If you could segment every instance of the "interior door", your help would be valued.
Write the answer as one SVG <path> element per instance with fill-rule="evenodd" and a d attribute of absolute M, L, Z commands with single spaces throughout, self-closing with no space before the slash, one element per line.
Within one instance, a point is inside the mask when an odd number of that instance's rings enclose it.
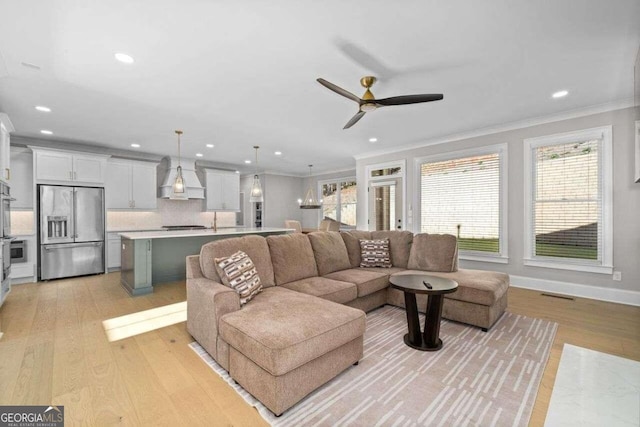
<path fill-rule="evenodd" d="M 401 178 L 371 182 L 368 190 L 369 196 L 369 230 L 402 230 L 404 227 L 402 220 L 403 216 L 403 206 Z"/>
<path fill-rule="evenodd" d="M 103 241 L 105 229 L 104 224 L 104 201 L 102 188 L 80 187 L 74 187 L 74 201 L 76 224 L 75 242 L 82 242 Z"/>

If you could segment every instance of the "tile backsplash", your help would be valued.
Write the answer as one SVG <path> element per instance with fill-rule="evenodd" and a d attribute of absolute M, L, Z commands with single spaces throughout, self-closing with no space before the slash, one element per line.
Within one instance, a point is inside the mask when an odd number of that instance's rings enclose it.
<path fill-rule="evenodd" d="M 203 225 L 207 227 L 211 227 L 214 217 L 214 213 L 205 211 L 204 200 L 181 200 L 157 199 L 158 209 L 155 211 L 107 211 L 107 230 L 140 229 L 152 229 L 159 228 L 165 225 Z M 217 223 L 218 227 L 234 227 L 236 224 L 236 214 L 232 212 L 219 212 L 217 215 Z"/>
<path fill-rule="evenodd" d="M 157 199 L 158 209 L 154 211 L 107 211 L 107 230 L 126 230 L 149 229 L 158 229 L 165 225 L 203 225 L 211 228 L 215 213 L 205 211 L 204 200 L 189 200 L 181 201 L 165 199 Z M 12 235 L 27 235 L 35 233 L 34 224 L 34 211 L 11 211 Z M 234 227 L 236 223 L 236 214 L 232 212 L 218 212 L 217 217 L 217 227 Z"/>

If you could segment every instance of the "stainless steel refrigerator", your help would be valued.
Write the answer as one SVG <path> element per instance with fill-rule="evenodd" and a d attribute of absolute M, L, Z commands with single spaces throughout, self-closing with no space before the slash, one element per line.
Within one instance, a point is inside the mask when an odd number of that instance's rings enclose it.
<path fill-rule="evenodd" d="M 104 214 L 104 188 L 57 186 L 39 185 L 39 238 L 40 242 L 39 271 L 39 280 L 46 280 L 83 275 L 104 273 L 104 239 L 105 235 Z"/>

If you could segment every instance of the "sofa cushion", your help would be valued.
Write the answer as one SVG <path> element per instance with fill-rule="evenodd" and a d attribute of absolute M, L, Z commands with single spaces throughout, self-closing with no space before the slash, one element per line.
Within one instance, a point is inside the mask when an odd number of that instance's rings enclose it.
<path fill-rule="evenodd" d="M 269 236 L 266 238 L 271 256 L 275 278 L 275 283 L 279 285 L 318 275 L 314 254 L 308 238 L 305 234 L 299 233 L 293 233 L 293 234 Z"/>
<path fill-rule="evenodd" d="M 344 304 L 356 299 L 358 295 L 356 284 L 334 280 L 324 277 L 310 277 L 281 285 L 282 287 L 332 301 L 338 303 Z"/>
<path fill-rule="evenodd" d="M 509 275 L 505 273 L 489 271 L 464 269 L 460 269 L 455 272 L 427 272 L 416 270 L 406 270 L 397 274 L 426 274 L 439 277 L 446 278 L 456 281 L 458 285 L 457 291 L 445 295 L 446 298 L 488 306 L 492 306 L 507 292 L 509 285 Z"/>
<path fill-rule="evenodd" d="M 413 241 L 413 234 L 409 231 L 399 231 L 394 230 L 390 231 L 371 231 L 371 239 L 382 239 L 386 238 L 389 239 L 392 264 L 395 267 L 407 268 L 411 246 Z"/>
<path fill-rule="evenodd" d="M 363 335 L 365 330 L 365 314 L 360 310 L 312 296 L 279 287 L 267 288 L 240 310 L 223 316 L 220 320 L 220 335 L 229 345 L 244 355 L 272 375 L 277 376 L 283 375 Z"/>
<path fill-rule="evenodd" d="M 360 239 L 361 253 L 361 260 L 360 267 L 370 268 L 375 267 L 379 267 L 388 268 L 392 267 L 389 248 L 389 239 L 373 239 L 375 240 Z"/>
<path fill-rule="evenodd" d="M 361 239 L 371 239 L 371 232 L 369 231 L 351 230 L 353 231 L 343 232 L 340 233 L 343 240 L 347 249 L 350 264 L 352 268 L 356 268 L 360 266 L 361 260 L 361 249 L 359 241 Z"/>
<path fill-rule="evenodd" d="M 408 264 L 408 268 L 417 270 L 443 272 L 455 272 L 458 268 L 458 253 L 457 240 L 455 236 L 447 234 L 425 234 L 415 234 L 413 241 Z"/>
<path fill-rule="evenodd" d="M 221 279 L 223 284 L 235 290 L 239 294 L 241 306 L 248 302 L 258 293 L 262 290 L 261 282 L 251 258 L 241 250 L 228 257 L 215 258 L 216 270 Z"/>
<path fill-rule="evenodd" d="M 227 257 L 239 251 L 245 252 L 251 259 L 255 266 L 263 287 L 275 286 L 274 271 L 272 265 L 269 248 L 265 237 L 254 235 L 249 235 L 244 237 L 223 239 L 210 242 L 202 246 L 200 253 L 200 265 L 204 277 L 217 282 L 222 283 L 221 279 L 218 274 L 215 267 L 215 258 Z"/>
<path fill-rule="evenodd" d="M 373 293 L 379 290 L 387 288 L 389 285 L 388 277 L 390 276 L 386 273 L 375 271 L 368 271 L 371 269 L 359 268 L 334 272 L 324 276 L 331 279 L 340 281 L 353 283 L 357 286 L 358 292 L 358 297 L 362 297 Z"/>
<path fill-rule="evenodd" d="M 358 267 L 365 271 L 370 271 L 377 272 L 385 274 L 389 276 L 393 274 L 401 272 L 406 271 L 406 268 L 394 267 L 388 267 L 390 268 L 382 267 L 372 267 L 366 268 Z"/>
<path fill-rule="evenodd" d="M 344 242 L 339 232 L 331 231 L 327 232 L 312 232 L 308 236 L 312 246 L 318 271 L 318 275 L 323 276 L 333 272 L 350 268 L 348 253 Z"/>

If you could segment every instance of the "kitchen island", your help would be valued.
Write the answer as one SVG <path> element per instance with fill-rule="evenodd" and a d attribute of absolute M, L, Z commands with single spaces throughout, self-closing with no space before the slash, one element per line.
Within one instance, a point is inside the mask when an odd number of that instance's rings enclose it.
<path fill-rule="evenodd" d="M 265 236 L 277 234 L 286 234 L 295 230 L 284 228 L 265 228 L 227 228 L 219 229 L 215 232 L 211 229 L 193 230 L 126 232 L 120 234 L 122 240 L 121 257 L 121 284 L 132 295 L 139 295 L 151 293 L 155 284 L 184 280 L 186 276 L 186 256 L 199 254 L 202 246 L 210 241 L 252 234 Z"/>

